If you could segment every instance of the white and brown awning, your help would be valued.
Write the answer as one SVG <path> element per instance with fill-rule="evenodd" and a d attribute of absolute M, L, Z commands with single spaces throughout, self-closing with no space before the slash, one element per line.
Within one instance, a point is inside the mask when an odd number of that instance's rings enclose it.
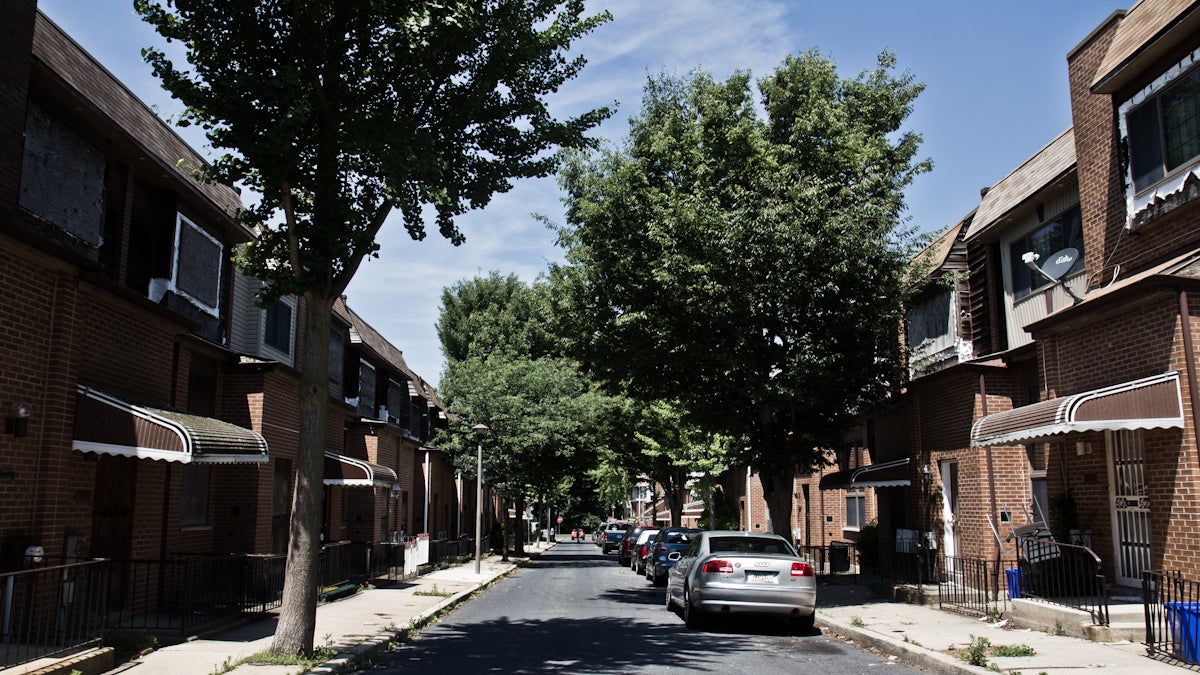
<path fill-rule="evenodd" d="M 909 457 L 897 460 L 880 463 L 849 470 L 836 472 L 822 477 L 819 483 L 819 490 L 895 487 L 902 487 L 909 486 L 911 482 L 908 471 Z"/>
<path fill-rule="evenodd" d="M 225 421 L 164 409 L 137 405 L 89 387 L 79 386 L 72 449 L 85 452 L 187 463 L 220 464 L 267 462 L 267 443 L 261 435 L 251 430 Z"/>
<path fill-rule="evenodd" d="M 1183 428 L 1183 419 L 1178 372 L 1169 372 L 1111 386 L 1044 401 L 983 417 L 973 425 L 971 439 L 972 447 L 1021 444 L 1060 436 L 1068 433 L 1106 430 Z"/>
<path fill-rule="evenodd" d="M 324 462 L 324 484 L 332 486 L 355 487 L 376 487 L 388 489 L 397 484 L 397 475 L 395 471 L 387 467 L 326 450 Z"/>

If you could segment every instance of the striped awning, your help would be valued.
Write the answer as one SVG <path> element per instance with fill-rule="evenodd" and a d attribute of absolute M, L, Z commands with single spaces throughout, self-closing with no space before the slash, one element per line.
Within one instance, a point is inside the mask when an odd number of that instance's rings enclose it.
<path fill-rule="evenodd" d="M 378 487 L 388 489 L 397 484 L 397 475 L 395 471 L 387 467 L 343 455 L 330 451 L 326 451 L 324 463 L 324 484 L 333 486 L 354 487 Z"/>
<path fill-rule="evenodd" d="M 911 482 L 908 472 L 909 457 L 901 459 L 833 473 L 822 477 L 819 483 L 820 490 L 892 487 L 902 487 L 909 486 Z"/>
<path fill-rule="evenodd" d="M 267 462 L 267 443 L 261 435 L 251 430 L 225 421 L 164 409 L 137 405 L 89 387 L 79 386 L 72 449 L 77 451 L 187 463 L 222 464 Z"/>
<path fill-rule="evenodd" d="M 1128 429 L 1183 428 L 1183 419 L 1178 372 L 1169 372 L 1111 386 L 1044 401 L 983 417 L 972 426 L 971 442 L 974 447 L 1019 444 L 1051 438 L 1074 432 Z"/>

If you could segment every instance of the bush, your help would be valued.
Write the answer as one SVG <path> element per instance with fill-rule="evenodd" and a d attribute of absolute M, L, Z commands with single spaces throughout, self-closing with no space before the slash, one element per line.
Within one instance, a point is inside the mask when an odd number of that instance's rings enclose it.
<path fill-rule="evenodd" d="M 861 528 L 855 546 L 860 567 L 870 570 L 877 570 L 879 562 L 879 541 L 877 520 L 872 520 Z"/>

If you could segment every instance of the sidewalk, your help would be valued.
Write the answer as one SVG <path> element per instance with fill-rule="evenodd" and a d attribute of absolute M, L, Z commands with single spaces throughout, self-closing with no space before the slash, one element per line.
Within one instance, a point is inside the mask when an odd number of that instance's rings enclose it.
<path fill-rule="evenodd" d="M 1083 639 L 1018 628 L 1011 629 L 930 606 L 894 602 L 876 597 L 867 586 L 840 581 L 822 581 L 818 591 L 817 625 L 825 632 L 835 633 L 914 665 L 939 673 L 995 673 L 987 668 L 970 665 L 951 651 L 969 646 L 974 636 L 985 638 L 994 646 L 1029 646 L 1036 652 L 1033 656 L 1013 657 L 987 656 L 987 663 L 1002 672 L 1040 673 L 1051 672 L 1057 675 L 1092 672 L 1098 669 L 1124 673 L 1181 675 L 1189 669 L 1146 657 L 1145 645 L 1133 642 L 1098 643 Z"/>
<path fill-rule="evenodd" d="M 314 645 L 318 648 L 329 646 L 339 652 L 336 657 L 310 672 L 327 673 L 344 671 L 371 652 L 384 647 L 407 628 L 417 625 L 505 575 L 530 558 L 538 556 L 548 548 L 526 547 L 526 557 L 511 557 L 507 564 L 494 555 L 481 560 L 480 573 L 476 576 L 474 561 L 430 573 L 389 587 L 371 588 L 350 597 L 318 606 Z M 153 675 L 164 673 L 175 675 L 211 675 L 248 656 L 270 648 L 277 620 L 272 616 L 212 636 L 162 648 L 119 666 L 110 672 L 126 675 Z M 244 664 L 227 672 L 236 675 L 293 675 L 302 671 L 299 666 L 269 666 Z"/>

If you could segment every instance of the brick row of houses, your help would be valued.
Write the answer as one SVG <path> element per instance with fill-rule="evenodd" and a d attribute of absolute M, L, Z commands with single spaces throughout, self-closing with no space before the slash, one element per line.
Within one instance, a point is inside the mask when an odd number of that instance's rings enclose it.
<path fill-rule="evenodd" d="M 0 439 L 0 573 L 27 567 L 26 547 L 41 546 L 48 564 L 93 557 L 127 560 L 165 560 L 187 555 L 266 554 L 286 551 L 298 440 L 297 397 L 304 303 L 290 296 L 262 309 L 253 303 L 261 283 L 232 268 L 231 253 L 253 235 L 230 216 L 240 208 L 239 194 L 227 186 L 197 182 L 184 167 L 203 162 L 166 124 L 28 0 L 2 0 L 0 99 L 0 409 L 6 424 Z M 464 484 L 447 456 L 430 444 L 435 431 L 448 423 L 445 407 L 429 384 L 408 368 L 401 353 L 342 301 L 333 308 L 325 472 L 324 541 L 383 542 L 419 533 L 452 538 L 474 531 L 475 484 Z M 114 599 L 120 596 L 120 567 L 113 574 Z"/>
<path fill-rule="evenodd" d="M 994 185 L 981 191 L 980 203 L 921 253 L 931 263 L 927 285 L 911 308 L 904 338 L 909 350 L 911 381 L 903 393 L 866 417 L 846 442 L 855 449 L 818 474 L 796 476 L 792 529 L 797 543 L 816 546 L 856 539 L 862 526 L 877 519 L 881 557 L 916 542 L 947 556 L 1012 559 L 1014 530 L 1043 524 L 1061 541 L 1089 545 L 1101 558 L 1101 573 L 1114 585 L 1140 587 L 1142 571 L 1169 569 L 1200 580 L 1200 547 L 1196 542 L 1200 472 L 1195 416 L 1200 407 L 1196 337 L 1200 327 L 1200 7 L 1191 0 L 1141 0 L 1128 10 L 1116 11 L 1066 55 L 1073 125 Z M 728 472 L 724 491 L 740 511 L 743 530 L 770 528 L 758 480 L 744 466 Z"/>

